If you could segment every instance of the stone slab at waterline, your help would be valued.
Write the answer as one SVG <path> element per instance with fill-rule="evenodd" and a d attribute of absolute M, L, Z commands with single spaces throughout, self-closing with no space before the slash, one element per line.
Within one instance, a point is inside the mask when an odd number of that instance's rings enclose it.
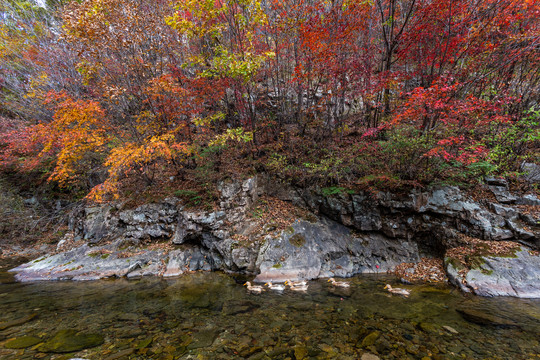
<path fill-rule="evenodd" d="M 153 275 L 162 276 L 179 276 L 187 271 L 206 270 L 212 270 L 212 268 L 202 253 L 200 249 L 186 246 L 169 252 L 165 251 L 147 250 L 141 249 L 135 252 L 130 249 L 123 249 L 120 241 L 108 245 L 91 247 L 86 244 L 75 249 L 50 256 L 42 257 L 13 269 L 11 271 L 16 272 L 15 277 L 18 281 L 24 282 L 50 280 L 94 280 L 113 277 L 126 277 L 130 278 Z"/>
<path fill-rule="evenodd" d="M 466 271 L 458 271 L 462 269 L 451 261 L 447 261 L 447 272 L 451 282 L 466 292 L 471 292 L 477 295 L 486 296 L 510 296 L 524 298 L 540 298 L 540 256 L 525 248 L 521 248 L 513 254 L 506 256 L 487 256 L 481 257 L 479 267 Z"/>

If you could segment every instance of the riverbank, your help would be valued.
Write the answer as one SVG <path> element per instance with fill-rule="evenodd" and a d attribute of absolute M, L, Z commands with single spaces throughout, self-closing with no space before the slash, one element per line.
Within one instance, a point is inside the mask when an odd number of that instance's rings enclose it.
<path fill-rule="evenodd" d="M 111 277 L 133 278 L 150 275 L 169 277 L 200 270 L 218 270 L 249 275 L 261 282 L 351 276 L 364 273 L 394 273 L 407 282 L 421 281 L 444 282 L 448 280 L 463 290 L 480 295 L 502 295 L 522 297 L 540 297 L 540 259 L 537 252 L 540 231 L 538 210 L 540 201 L 534 194 L 513 195 L 501 180 L 491 179 L 484 189 L 493 196 L 476 200 L 456 187 L 441 187 L 428 190 L 412 190 L 405 194 L 386 193 L 324 194 L 319 191 L 294 188 L 261 176 L 238 182 L 221 183 L 218 207 L 210 210 L 198 210 L 186 207 L 182 199 L 170 197 L 160 202 L 128 208 L 122 202 L 84 208 L 71 216 L 69 231 L 58 243 L 55 250 L 15 269 L 18 281 L 59 280 L 92 280 Z M 508 266 L 515 268 L 512 272 L 501 271 Z"/>
<path fill-rule="evenodd" d="M 347 279 L 350 289 L 337 289 L 325 280 L 310 281 L 307 293 L 287 290 L 282 292 L 266 291 L 259 295 L 251 293 L 242 285 L 247 277 L 226 275 L 221 272 L 198 272 L 173 278 L 146 277 L 134 280 L 119 279 L 84 282 L 45 282 L 0 284 L 0 349 L 1 359 L 32 359 L 36 358 L 106 360 L 125 358 L 149 359 L 170 358 L 192 359 L 196 358 L 211 359 L 324 359 L 338 357 L 344 359 L 383 359 L 430 358 L 434 360 L 464 358 L 529 359 L 537 353 L 540 313 L 540 300 L 503 297 L 493 298 L 468 296 L 445 284 L 433 284 L 410 286 L 397 283 L 394 277 L 382 274 L 361 275 Z M 409 289 L 412 294 L 407 298 L 390 294 L 383 288 L 387 283 Z"/>

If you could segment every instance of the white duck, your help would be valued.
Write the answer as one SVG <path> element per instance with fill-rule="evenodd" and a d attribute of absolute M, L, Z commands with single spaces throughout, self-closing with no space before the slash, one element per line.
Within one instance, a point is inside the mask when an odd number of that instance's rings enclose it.
<path fill-rule="evenodd" d="M 247 286 L 248 291 L 254 292 L 256 293 L 260 293 L 265 290 L 263 286 L 253 285 L 249 282 L 249 281 L 245 283 L 244 286 Z"/>
<path fill-rule="evenodd" d="M 333 278 L 331 278 L 327 281 L 332 283 L 330 284 L 337 287 L 349 288 L 350 286 L 349 282 L 337 281 Z"/>
<path fill-rule="evenodd" d="M 269 289 L 277 291 L 281 291 L 285 290 L 285 285 L 279 284 L 272 284 L 272 282 L 268 282 L 264 284 L 267 285 Z"/>
<path fill-rule="evenodd" d="M 296 285 L 288 280 L 285 283 L 285 285 L 288 285 L 290 290 L 295 291 L 307 292 L 308 288 L 307 282 L 297 282 L 297 285 Z"/>
<path fill-rule="evenodd" d="M 410 295 L 410 291 L 402 288 L 391 288 L 393 287 L 389 284 L 385 284 L 387 285 L 383 288 L 386 289 L 390 292 L 390 293 L 405 296 L 403 297 L 407 297 Z"/>
<path fill-rule="evenodd" d="M 285 284 L 288 284 L 290 286 L 303 286 L 307 285 L 307 281 L 306 280 L 296 281 L 286 280 Z"/>

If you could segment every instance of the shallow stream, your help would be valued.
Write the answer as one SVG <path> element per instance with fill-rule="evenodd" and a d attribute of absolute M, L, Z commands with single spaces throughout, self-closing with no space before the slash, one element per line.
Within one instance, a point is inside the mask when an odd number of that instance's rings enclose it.
<path fill-rule="evenodd" d="M 106 281 L 68 282 L 14 283 L 5 269 L 14 265 L 3 262 L 0 273 L 0 359 L 7 359 L 175 359 L 360 359 L 366 352 L 387 359 L 540 359 L 540 300 L 522 300 L 511 298 L 483 298 L 465 295 L 448 286 L 403 286 L 387 275 L 359 276 L 348 280 L 352 284 L 350 290 L 335 288 L 323 280 L 311 281 L 307 293 L 267 291 L 260 295 L 250 294 L 242 284 L 246 279 L 218 273 L 195 273 L 172 279 L 147 278 L 136 280 L 119 279 Z M 383 289 L 386 283 L 411 289 L 410 298 L 392 295 Z M 72 350 L 89 346 L 82 350 Z"/>

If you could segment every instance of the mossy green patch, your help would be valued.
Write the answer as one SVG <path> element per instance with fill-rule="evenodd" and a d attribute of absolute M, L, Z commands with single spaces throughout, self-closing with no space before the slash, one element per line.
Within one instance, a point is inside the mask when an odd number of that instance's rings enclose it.
<path fill-rule="evenodd" d="M 297 247 L 301 247 L 305 245 L 306 241 L 305 237 L 301 234 L 296 234 L 291 237 L 290 237 L 289 241 L 293 246 Z"/>
<path fill-rule="evenodd" d="M 284 230 L 284 233 L 287 235 L 293 235 L 295 232 L 294 228 L 291 226 L 290 226 L 288 227 Z"/>
<path fill-rule="evenodd" d="M 101 259 L 106 259 L 111 255 L 109 254 L 103 254 L 102 256 L 101 254 Z"/>
<path fill-rule="evenodd" d="M 278 269 L 282 267 L 282 264 L 278 263 L 277 263 L 272 266 L 272 267 L 276 269 Z"/>
<path fill-rule="evenodd" d="M 418 326 L 420 329 L 428 333 L 437 333 L 438 330 L 435 324 L 425 322 L 421 322 Z"/>
<path fill-rule="evenodd" d="M 470 269 L 482 269 L 482 265 L 485 264 L 485 261 L 483 257 L 478 255 L 467 255 L 466 258 L 466 260 L 470 267 Z"/>
<path fill-rule="evenodd" d="M 457 270 L 465 269 L 465 267 L 458 259 L 451 257 L 446 257 L 444 260 L 445 267 L 448 267 L 448 265 L 451 265 Z"/>
<path fill-rule="evenodd" d="M 33 346 L 43 341 L 39 338 L 32 336 L 23 336 L 23 337 L 12 339 L 8 341 L 4 344 L 4 347 L 8 349 L 21 349 Z"/>
<path fill-rule="evenodd" d="M 481 269 L 480 271 L 485 275 L 491 275 L 493 274 L 493 270 L 490 269 L 490 270 L 482 268 Z"/>
<path fill-rule="evenodd" d="M 518 257 L 517 253 L 523 250 L 522 249 L 522 248 L 518 246 L 517 247 L 509 251 L 508 253 L 496 255 L 492 255 L 492 256 L 508 258 L 516 258 Z"/>
<path fill-rule="evenodd" d="M 301 360 L 304 359 L 308 357 L 308 351 L 307 347 L 301 345 L 297 345 L 296 347 L 295 345 L 294 351 L 295 359 Z"/>
<path fill-rule="evenodd" d="M 65 353 L 74 352 L 93 347 L 103 344 L 104 338 L 99 334 L 82 334 L 72 328 L 67 330 L 61 330 L 52 338 L 37 348 L 38 352 L 53 353 Z"/>
<path fill-rule="evenodd" d="M 369 347 L 367 346 L 372 346 L 375 342 L 380 336 L 381 335 L 379 331 L 374 331 L 369 334 L 362 340 L 361 347 L 364 348 Z"/>
<path fill-rule="evenodd" d="M 138 349 L 142 349 L 147 347 L 152 343 L 153 339 L 153 337 L 151 336 L 139 342 L 136 347 Z"/>

